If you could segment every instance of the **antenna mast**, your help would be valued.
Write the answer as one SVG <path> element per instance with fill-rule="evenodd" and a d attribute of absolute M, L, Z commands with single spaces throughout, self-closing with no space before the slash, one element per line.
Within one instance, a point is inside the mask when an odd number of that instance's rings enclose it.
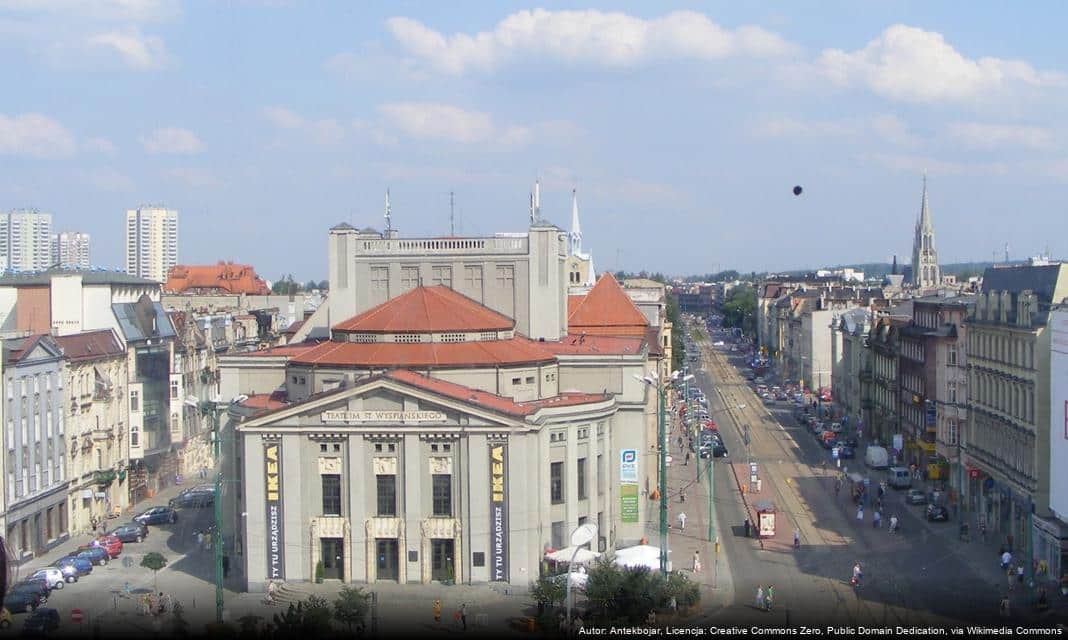
<path fill-rule="evenodd" d="M 450 236 L 455 236 L 455 222 L 454 199 L 454 192 L 450 190 Z"/>
<path fill-rule="evenodd" d="M 385 202 L 385 216 L 386 228 L 387 232 L 392 231 L 391 220 L 391 215 L 390 192 L 388 187 L 386 191 Z"/>

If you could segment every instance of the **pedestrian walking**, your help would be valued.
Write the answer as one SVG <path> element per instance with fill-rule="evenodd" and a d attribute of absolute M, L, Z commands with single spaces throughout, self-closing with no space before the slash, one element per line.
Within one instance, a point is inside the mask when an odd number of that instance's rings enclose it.
<path fill-rule="evenodd" d="M 1016 569 L 1017 577 L 1017 581 L 1022 584 L 1024 581 L 1024 573 L 1025 573 L 1023 564 L 1022 562 L 1017 565 L 1017 571 Z"/>
<path fill-rule="evenodd" d="M 774 589 L 773 585 L 769 585 L 766 592 L 765 599 L 765 611 L 770 612 L 772 608 L 774 596 Z"/>
<path fill-rule="evenodd" d="M 1002 570 L 1007 570 L 1011 564 L 1012 558 L 1012 554 L 1008 550 L 1004 550 L 1001 556 L 1001 566 Z"/>
<path fill-rule="evenodd" d="M 700 559 L 699 551 L 694 551 L 693 558 L 693 573 L 696 574 L 700 573 L 702 567 Z"/>
<path fill-rule="evenodd" d="M 678 519 L 680 523 L 680 530 L 683 531 L 685 530 L 685 525 L 687 518 L 686 514 L 683 512 L 679 512 Z"/>
<path fill-rule="evenodd" d="M 755 599 L 755 607 L 758 609 L 763 610 L 765 605 L 765 597 L 764 590 L 762 586 L 758 586 Z"/>
<path fill-rule="evenodd" d="M 881 524 L 881 512 L 877 510 L 873 513 L 873 528 L 879 528 Z"/>
<path fill-rule="evenodd" d="M 1014 587 L 1014 572 L 1010 566 L 1006 571 L 1006 575 L 1008 590 L 1012 591 Z"/>
<path fill-rule="evenodd" d="M 682 452 L 683 448 L 683 439 L 681 435 L 677 438 L 677 444 L 679 448 L 680 452 Z"/>
<path fill-rule="evenodd" d="M 685 466 L 687 466 L 691 456 L 691 452 L 687 450 L 685 454 L 684 465 Z"/>
<path fill-rule="evenodd" d="M 800 549 L 800 532 L 798 528 L 795 528 L 793 534 L 793 545 L 794 549 Z"/>
<path fill-rule="evenodd" d="M 435 625 L 439 627 L 441 619 L 442 605 L 440 599 L 436 599 L 433 604 L 433 613 Z"/>
<path fill-rule="evenodd" d="M 889 533 L 892 534 L 896 533 L 898 525 L 898 520 L 896 515 L 891 515 L 889 523 Z"/>
<path fill-rule="evenodd" d="M 859 506 L 857 511 L 856 518 L 858 522 L 863 522 L 864 518 L 864 511 L 863 506 Z"/>
<path fill-rule="evenodd" d="M 1006 618 L 1010 617 L 1010 602 L 1008 594 L 1005 594 L 1002 598 L 999 604 L 999 613 L 1001 617 Z"/>
<path fill-rule="evenodd" d="M 466 615 L 466 603 L 463 603 L 458 611 L 460 620 L 461 621 L 463 630 L 465 631 L 467 630 Z"/>
<path fill-rule="evenodd" d="M 204 534 L 201 530 L 196 531 L 196 536 L 197 544 L 198 548 L 204 548 Z"/>

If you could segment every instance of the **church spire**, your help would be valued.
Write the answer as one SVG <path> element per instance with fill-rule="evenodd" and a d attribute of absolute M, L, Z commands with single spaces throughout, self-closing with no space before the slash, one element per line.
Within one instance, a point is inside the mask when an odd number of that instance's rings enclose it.
<path fill-rule="evenodd" d="M 931 222 L 928 204 L 927 187 L 927 177 L 925 171 L 923 178 L 923 185 L 920 218 L 919 225 L 925 231 L 933 231 L 933 227 Z"/>
<path fill-rule="evenodd" d="M 919 288 L 938 287 L 941 283 L 941 277 L 934 237 L 934 230 L 929 209 L 926 171 L 923 177 L 923 184 L 920 213 L 916 225 L 913 252 L 911 281 L 913 285 Z"/>
<path fill-rule="evenodd" d="M 570 247 L 570 253 L 574 255 L 582 253 L 582 232 L 579 217 L 579 213 L 577 201 L 577 193 L 574 188 L 572 191 L 572 213 L 571 226 L 569 234 Z"/>

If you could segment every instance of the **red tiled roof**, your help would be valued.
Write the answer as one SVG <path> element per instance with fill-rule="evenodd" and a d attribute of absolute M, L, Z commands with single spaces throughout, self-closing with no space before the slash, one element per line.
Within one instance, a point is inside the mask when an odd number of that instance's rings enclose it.
<path fill-rule="evenodd" d="M 302 327 L 306 320 L 302 319 L 295 321 L 286 328 L 281 331 L 281 334 L 285 335 L 290 334 L 295 334 Z"/>
<path fill-rule="evenodd" d="M 441 395 L 487 408 L 497 412 L 521 417 L 533 414 L 541 409 L 562 406 L 572 406 L 604 401 L 609 397 L 603 394 L 564 393 L 554 397 L 528 402 L 516 402 L 507 398 L 454 383 L 436 379 L 409 370 L 400 369 L 387 372 L 385 377 Z"/>
<path fill-rule="evenodd" d="M 257 276 L 252 266 L 220 261 L 217 265 L 177 265 L 171 268 L 162 290 L 175 293 L 192 292 L 212 292 L 243 293 L 253 295 L 268 295 L 270 291 L 263 279 Z"/>
<path fill-rule="evenodd" d="M 544 347 L 550 343 L 535 342 L 520 336 L 509 340 L 451 343 L 376 343 L 324 342 L 311 349 L 295 355 L 291 363 L 308 365 L 399 367 L 467 367 L 479 365 L 513 364 L 551 362 L 556 358 Z"/>
<path fill-rule="evenodd" d="M 661 344 L 659 327 L 648 327 L 646 334 L 646 341 L 649 347 L 650 355 L 657 356 L 664 356 L 664 350 Z"/>
<path fill-rule="evenodd" d="M 568 332 L 607 335 L 644 336 L 649 323 L 645 317 L 615 279 L 611 273 L 605 272 L 583 300 L 572 309 L 569 298 Z"/>
<path fill-rule="evenodd" d="M 247 399 L 240 403 L 243 406 L 252 409 L 259 409 L 267 411 L 273 411 L 288 406 L 284 392 L 275 391 L 270 394 L 259 394 L 247 396 Z"/>
<path fill-rule="evenodd" d="M 580 295 L 568 295 L 567 300 L 567 309 L 568 317 L 570 317 L 578 307 L 580 305 L 584 302 L 586 296 L 584 294 Z"/>
<path fill-rule="evenodd" d="M 86 360 L 124 356 L 126 352 L 116 338 L 112 330 L 105 330 L 87 331 L 75 334 L 63 336 L 58 336 L 54 338 L 68 359 L 75 362 Z"/>
<path fill-rule="evenodd" d="M 298 355 L 307 352 L 323 343 L 315 341 L 297 343 L 253 351 L 239 354 L 243 356 L 264 357 L 289 357 Z"/>
<path fill-rule="evenodd" d="M 38 342 L 45 338 L 49 334 L 41 333 L 30 335 L 24 338 L 21 344 L 11 349 L 9 358 L 11 362 L 17 362 L 25 355 L 31 352 Z"/>
<path fill-rule="evenodd" d="M 537 343 L 546 350 L 557 355 L 590 355 L 594 354 L 625 355 L 641 353 L 645 341 L 644 337 L 624 336 L 582 335 L 570 334 L 558 342 Z"/>
<path fill-rule="evenodd" d="M 470 332 L 511 330 L 515 324 L 510 318 L 486 308 L 475 301 L 446 287 L 438 285 L 429 287 L 417 287 L 399 296 L 334 326 L 333 330 L 341 332 L 404 333 L 408 332 L 425 333 L 459 331 Z"/>

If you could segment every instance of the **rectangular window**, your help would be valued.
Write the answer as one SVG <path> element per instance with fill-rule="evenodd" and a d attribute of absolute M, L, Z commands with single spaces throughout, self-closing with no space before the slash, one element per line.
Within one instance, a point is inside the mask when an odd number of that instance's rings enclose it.
<path fill-rule="evenodd" d="M 514 283 L 514 266 L 510 265 L 498 265 L 496 268 L 496 279 L 498 288 L 511 288 Z"/>
<path fill-rule="evenodd" d="M 396 475 L 377 475 L 377 515 L 381 517 L 391 517 L 396 516 Z"/>
<path fill-rule="evenodd" d="M 50 409 L 46 412 L 46 433 L 48 438 L 51 438 L 53 435 L 53 424 L 52 413 Z"/>
<path fill-rule="evenodd" d="M 597 460 L 597 489 L 598 495 L 604 495 L 605 477 L 605 473 L 603 455 L 598 453 Z"/>
<path fill-rule="evenodd" d="M 468 290 L 481 291 L 483 282 L 482 270 L 482 266 L 464 266 L 465 278 L 465 284 Z"/>
<path fill-rule="evenodd" d="M 948 383 L 948 402 L 954 405 L 957 401 L 957 392 L 956 383 Z"/>
<path fill-rule="evenodd" d="M 511 380 L 512 385 L 520 385 L 521 383 L 521 378 L 517 377 L 512 377 Z"/>
<path fill-rule="evenodd" d="M 332 516 L 337 516 L 341 515 L 341 490 L 340 475 L 334 474 L 326 474 L 322 476 L 322 499 L 323 515 Z"/>
<path fill-rule="evenodd" d="M 135 427 L 131 429 L 130 440 L 130 447 L 139 447 L 139 430 Z"/>
<path fill-rule="evenodd" d="M 550 478 L 551 504 L 561 504 L 564 500 L 563 469 L 563 462 L 552 462 L 550 470 Z"/>
<path fill-rule="evenodd" d="M 139 395 L 137 391 L 130 391 L 130 411 L 135 412 L 139 411 Z"/>
<path fill-rule="evenodd" d="M 406 291 L 417 287 L 419 283 L 419 268 L 406 266 L 401 268 L 401 282 L 402 288 Z"/>
<path fill-rule="evenodd" d="M 452 485 L 452 478 L 450 474 L 435 474 L 432 476 L 433 488 L 433 515 L 440 517 L 452 517 L 452 497 L 451 493 Z"/>
<path fill-rule="evenodd" d="M 33 417 L 34 435 L 34 442 L 39 442 L 41 439 L 40 416 L 38 413 L 34 413 Z"/>
<path fill-rule="evenodd" d="M 947 360 L 949 365 L 957 365 L 957 351 L 955 345 L 949 345 L 947 352 Z"/>
<path fill-rule="evenodd" d="M 381 291 L 388 291 L 389 275 L 389 271 L 388 267 L 371 267 L 371 282 L 374 289 Z"/>
<path fill-rule="evenodd" d="M 564 522 L 560 521 L 551 523 L 551 546 L 555 549 L 560 549 L 565 546 L 565 542 L 564 538 L 565 534 L 564 527 Z"/>
<path fill-rule="evenodd" d="M 577 483 L 578 499 L 583 500 L 587 498 L 586 467 L 586 458 L 579 458 L 577 461 Z"/>
<path fill-rule="evenodd" d="M 533 376 L 527 376 L 525 380 L 525 383 L 529 385 L 533 385 L 535 382 L 535 377 Z"/>
<path fill-rule="evenodd" d="M 434 285 L 439 285 L 452 288 L 452 268 L 448 266 L 434 266 L 432 269 L 432 281 Z"/>
<path fill-rule="evenodd" d="M 170 398 L 173 400 L 178 398 L 179 394 L 179 386 L 178 381 L 170 381 Z"/>

